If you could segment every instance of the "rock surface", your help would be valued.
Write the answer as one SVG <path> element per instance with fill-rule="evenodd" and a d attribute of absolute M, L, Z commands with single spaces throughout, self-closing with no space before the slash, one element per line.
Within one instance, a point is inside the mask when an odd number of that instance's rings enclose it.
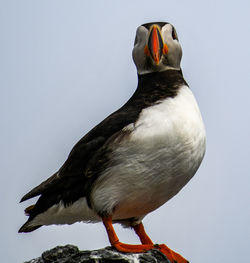
<path fill-rule="evenodd" d="M 170 263 L 170 261 L 159 251 L 155 249 L 144 253 L 138 253 L 134 254 L 130 253 L 121 253 L 110 247 L 102 249 L 90 251 L 80 251 L 76 246 L 70 245 L 64 246 L 58 246 L 50 250 L 46 251 L 42 253 L 41 257 L 25 262 L 26 263 Z"/>

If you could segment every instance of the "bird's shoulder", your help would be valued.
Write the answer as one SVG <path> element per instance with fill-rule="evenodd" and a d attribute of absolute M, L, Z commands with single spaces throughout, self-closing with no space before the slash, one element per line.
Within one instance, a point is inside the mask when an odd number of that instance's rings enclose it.
<path fill-rule="evenodd" d="M 80 169 L 82 173 L 87 166 L 88 162 L 103 145 L 112 137 L 118 136 L 118 134 L 123 132 L 124 128 L 130 124 L 135 122 L 140 112 L 139 108 L 129 104 L 126 104 L 118 110 L 113 113 L 106 118 L 91 130 L 81 139 L 80 139 L 72 149 L 68 157 L 63 166 L 59 170 L 62 175 L 65 175 L 69 173 L 77 174 L 79 172 L 76 170 L 73 169 Z"/>

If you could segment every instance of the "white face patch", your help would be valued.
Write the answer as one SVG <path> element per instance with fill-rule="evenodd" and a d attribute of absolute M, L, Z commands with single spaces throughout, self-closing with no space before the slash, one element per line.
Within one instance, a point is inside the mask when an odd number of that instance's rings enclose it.
<path fill-rule="evenodd" d="M 145 27 L 141 26 L 137 29 L 136 33 L 135 44 L 132 52 L 132 56 L 137 69 L 143 68 L 146 62 L 146 55 L 144 54 L 144 50 L 148 36 L 148 31 Z"/>
<path fill-rule="evenodd" d="M 171 24 L 167 24 L 163 26 L 161 31 L 163 39 L 165 43 L 169 42 L 172 38 L 172 26 Z"/>
<path fill-rule="evenodd" d="M 167 55 L 166 56 L 168 62 L 173 68 L 180 69 L 180 64 L 182 56 L 182 49 L 180 44 L 178 40 L 177 39 L 173 39 L 173 33 L 174 29 L 172 25 L 170 24 L 168 24 L 162 27 L 162 36 L 165 43 L 167 43 L 168 47 L 169 50 Z"/>
<path fill-rule="evenodd" d="M 148 32 L 148 31 L 145 27 L 141 26 L 139 27 L 138 28 L 136 32 L 136 37 L 134 45 L 134 47 L 144 47 L 146 43 Z"/>

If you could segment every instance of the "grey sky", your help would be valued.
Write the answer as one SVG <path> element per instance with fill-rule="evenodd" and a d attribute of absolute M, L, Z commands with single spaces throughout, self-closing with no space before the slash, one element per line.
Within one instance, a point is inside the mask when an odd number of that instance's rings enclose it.
<path fill-rule="evenodd" d="M 22 210 L 35 201 L 18 204 L 22 195 L 48 177 L 60 167 L 74 144 L 90 129 L 127 100 L 136 88 L 137 82 L 136 72 L 131 55 L 136 28 L 143 23 L 153 21 L 169 21 L 176 27 L 183 50 L 182 68 L 184 76 L 197 98 L 207 130 L 207 152 L 202 165 L 194 178 L 175 198 L 144 219 L 145 227 L 152 239 L 158 243 L 165 243 L 182 254 L 193 263 L 245 262 L 249 260 L 250 226 L 250 158 L 249 136 L 250 132 L 250 116 L 249 112 L 250 84 L 250 36 L 249 1 L 217 1 L 213 0 L 205 1 L 124 1 L 67 1 L 63 0 L 23 1 L 8 0 L 0 2 L 0 85 L 1 89 L 0 104 L 1 125 L 0 150 L 1 163 L 0 194 L 1 219 L 0 252 L 2 262 L 21 262 L 39 256 L 44 250 L 68 243 L 75 244 L 81 249 L 91 249 L 104 247 L 109 244 L 102 224 L 90 225 L 79 223 L 69 226 L 57 226 L 45 227 L 28 234 L 17 234 L 18 229 L 26 219 Z M 131 230 L 124 230 L 117 226 L 120 239 L 126 242 L 138 242 Z"/>

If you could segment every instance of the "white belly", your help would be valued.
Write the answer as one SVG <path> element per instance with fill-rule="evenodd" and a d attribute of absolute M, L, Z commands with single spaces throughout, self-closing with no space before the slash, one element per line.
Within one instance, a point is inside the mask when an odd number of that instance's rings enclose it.
<path fill-rule="evenodd" d="M 175 98 L 169 98 L 154 106 L 145 109 L 141 113 L 137 122 L 133 125 L 129 125 L 126 129 L 132 130 L 129 140 L 115 149 L 112 154 L 112 164 L 97 180 L 92 192 L 92 197 L 94 209 L 98 212 L 107 212 L 113 214 L 113 219 L 123 219 L 133 217 L 141 217 L 156 209 L 178 193 L 185 184 L 192 178 L 199 166 L 203 158 L 205 151 L 205 131 L 202 119 L 195 99 L 191 91 L 188 87 L 184 86 L 180 90 L 178 94 Z"/>
<path fill-rule="evenodd" d="M 112 153 L 112 163 L 97 180 L 93 188 L 92 195 L 92 200 L 94 211 L 89 208 L 84 197 L 75 202 L 70 206 L 66 207 L 61 203 L 54 205 L 45 212 L 40 214 L 31 221 L 29 225 L 71 224 L 77 221 L 88 221 L 95 222 L 101 220 L 95 212 L 111 213 L 114 219 L 141 218 L 150 212 L 156 209 L 163 204 L 180 191 L 183 186 L 192 178 L 199 166 L 203 158 L 205 150 L 205 131 L 200 113 L 194 97 L 192 93 L 188 87 L 183 87 L 174 99 L 170 98 L 154 106 L 148 108 L 142 111 L 137 122 L 124 128 L 131 131 L 130 137 L 123 143 L 119 144 Z"/>

